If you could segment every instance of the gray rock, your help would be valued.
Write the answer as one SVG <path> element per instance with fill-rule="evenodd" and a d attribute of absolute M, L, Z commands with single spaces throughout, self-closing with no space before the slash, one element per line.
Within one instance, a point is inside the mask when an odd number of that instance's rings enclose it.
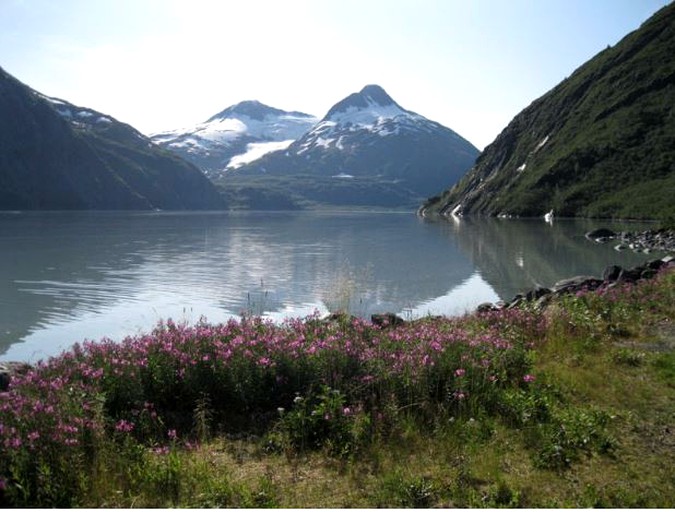
<path fill-rule="evenodd" d="M 582 287 L 587 286 L 592 283 L 594 284 L 598 284 L 602 281 L 592 276 L 577 276 L 570 278 L 566 279 L 556 282 L 554 286 L 552 287 L 552 291 L 558 293 L 566 291 L 581 289 Z"/>
<path fill-rule="evenodd" d="M 33 367 L 28 364 L 23 362 L 7 361 L 0 363 L 0 392 L 7 391 L 10 383 L 14 375 L 24 373 Z"/>
<path fill-rule="evenodd" d="M 616 237 L 618 235 L 613 231 L 606 228 L 599 228 L 594 230 L 587 232 L 585 236 L 590 239 L 596 240 L 601 239 L 607 239 Z"/>
<path fill-rule="evenodd" d="M 486 302 L 478 305 L 476 309 L 477 312 L 482 313 L 499 310 L 499 308 L 492 303 L 488 302 Z"/>
<path fill-rule="evenodd" d="M 375 314 L 371 315 L 371 319 L 372 323 L 381 327 L 390 327 L 397 326 L 405 324 L 405 320 L 392 313 L 385 313 L 383 314 Z"/>
<path fill-rule="evenodd" d="M 542 297 L 551 293 L 551 290 L 548 288 L 542 287 L 538 287 L 526 293 L 525 298 L 529 301 L 533 301 L 537 300 Z"/>
<path fill-rule="evenodd" d="M 611 282 L 615 281 L 619 279 L 623 271 L 623 267 L 616 265 L 611 265 L 606 268 L 603 273 L 603 280 Z"/>
<path fill-rule="evenodd" d="M 0 392 L 2 392 L 7 391 L 11 378 L 9 372 L 3 369 L 0 369 Z"/>

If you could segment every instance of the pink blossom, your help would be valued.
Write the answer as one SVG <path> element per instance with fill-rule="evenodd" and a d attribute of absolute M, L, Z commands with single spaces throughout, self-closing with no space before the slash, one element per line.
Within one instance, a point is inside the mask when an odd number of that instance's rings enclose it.
<path fill-rule="evenodd" d="M 454 375 L 457 377 L 461 377 L 465 375 L 466 371 L 464 368 L 459 368 L 455 370 Z"/>
<path fill-rule="evenodd" d="M 119 421 L 118 421 L 116 425 L 115 426 L 115 430 L 119 432 L 130 432 L 134 429 L 134 425 L 135 426 L 133 422 L 129 422 L 123 419 Z"/>
<path fill-rule="evenodd" d="M 7 448 L 19 448 L 22 444 L 22 440 L 18 437 L 13 438 L 5 439 L 4 443 Z"/>
<path fill-rule="evenodd" d="M 527 374 L 523 376 L 523 381 L 527 383 L 534 382 L 536 379 L 535 375 Z"/>
<path fill-rule="evenodd" d="M 458 391 L 453 392 L 453 396 L 456 400 L 460 401 L 465 399 L 468 395 L 468 393 L 467 392 L 460 390 L 456 390 Z"/>

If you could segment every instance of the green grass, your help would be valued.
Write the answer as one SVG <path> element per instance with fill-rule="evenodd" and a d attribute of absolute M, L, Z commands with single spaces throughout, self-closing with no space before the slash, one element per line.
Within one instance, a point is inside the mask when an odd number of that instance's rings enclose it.
<path fill-rule="evenodd" d="M 334 507 L 489 507 L 589 507 L 646 508 L 671 506 L 675 490 L 672 433 L 675 363 L 675 271 L 669 270 L 648 281 L 563 297 L 543 312 L 532 309 L 474 314 L 456 319 L 425 319 L 394 328 L 382 328 L 344 316 L 328 322 L 312 318 L 279 326 L 251 318 L 219 326 L 162 324 L 152 333 L 117 343 L 86 343 L 16 379 L 9 392 L 0 396 L 0 505 L 37 507 Z"/>

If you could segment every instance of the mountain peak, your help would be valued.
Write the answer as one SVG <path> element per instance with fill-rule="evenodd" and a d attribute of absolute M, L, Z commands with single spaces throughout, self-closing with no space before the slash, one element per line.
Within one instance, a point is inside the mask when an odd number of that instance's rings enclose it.
<path fill-rule="evenodd" d="M 236 118 L 240 116 L 246 116 L 252 119 L 261 121 L 270 115 L 279 115 L 286 114 L 287 112 L 266 105 L 256 100 L 245 100 L 229 107 L 208 119 L 207 122 L 221 119 L 232 118 Z"/>
<path fill-rule="evenodd" d="M 368 84 L 358 93 L 362 96 L 380 105 L 385 106 L 390 105 L 395 103 L 394 101 L 386 92 L 381 86 L 374 84 Z"/>
<path fill-rule="evenodd" d="M 339 113 L 345 112 L 351 108 L 360 109 L 365 109 L 374 105 L 383 106 L 398 106 L 382 87 L 374 84 L 370 84 L 365 86 L 360 92 L 351 94 L 336 104 L 331 108 L 326 116 L 328 118 Z"/>

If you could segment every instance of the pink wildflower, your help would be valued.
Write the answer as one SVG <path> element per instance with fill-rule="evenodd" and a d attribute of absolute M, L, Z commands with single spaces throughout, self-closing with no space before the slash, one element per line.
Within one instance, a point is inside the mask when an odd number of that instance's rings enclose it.
<path fill-rule="evenodd" d="M 157 447 L 153 449 L 153 452 L 158 455 L 165 455 L 169 453 L 169 448 L 166 446 L 160 446 L 162 447 Z"/>
<path fill-rule="evenodd" d="M 118 421 L 115 427 L 115 430 L 119 432 L 131 432 L 134 428 L 134 423 L 126 421 L 127 420 L 121 419 L 123 420 Z"/>
<path fill-rule="evenodd" d="M 528 383 L 532 382 L 536 380 L 536 378 L 535 376 L 530 374 L 527 374 L 523 376 L 523 381 L 527 383 Z"/>
<path fill-rule="evenodd" d="M 167 434 L 170 439 L 175 440 L 177 439 L 177 434 L 175 429 L 170 429 L 169 431 L 168 429 L 168 434 Z"/>
<path fill-rule="evenodd" d="M 464 368 L 459 368 L 455 370 L 454 375 L 457 377 L 461 377 L 465 375 L 466 371 Z"/>
<path fill-rule="evenodd" d="M 22 444 L 21 438 L 20 437 L 17 437 L 13 438 L 5 439 L 4 443 L 5 447 L 10 448 L 19 448 Z"/>

